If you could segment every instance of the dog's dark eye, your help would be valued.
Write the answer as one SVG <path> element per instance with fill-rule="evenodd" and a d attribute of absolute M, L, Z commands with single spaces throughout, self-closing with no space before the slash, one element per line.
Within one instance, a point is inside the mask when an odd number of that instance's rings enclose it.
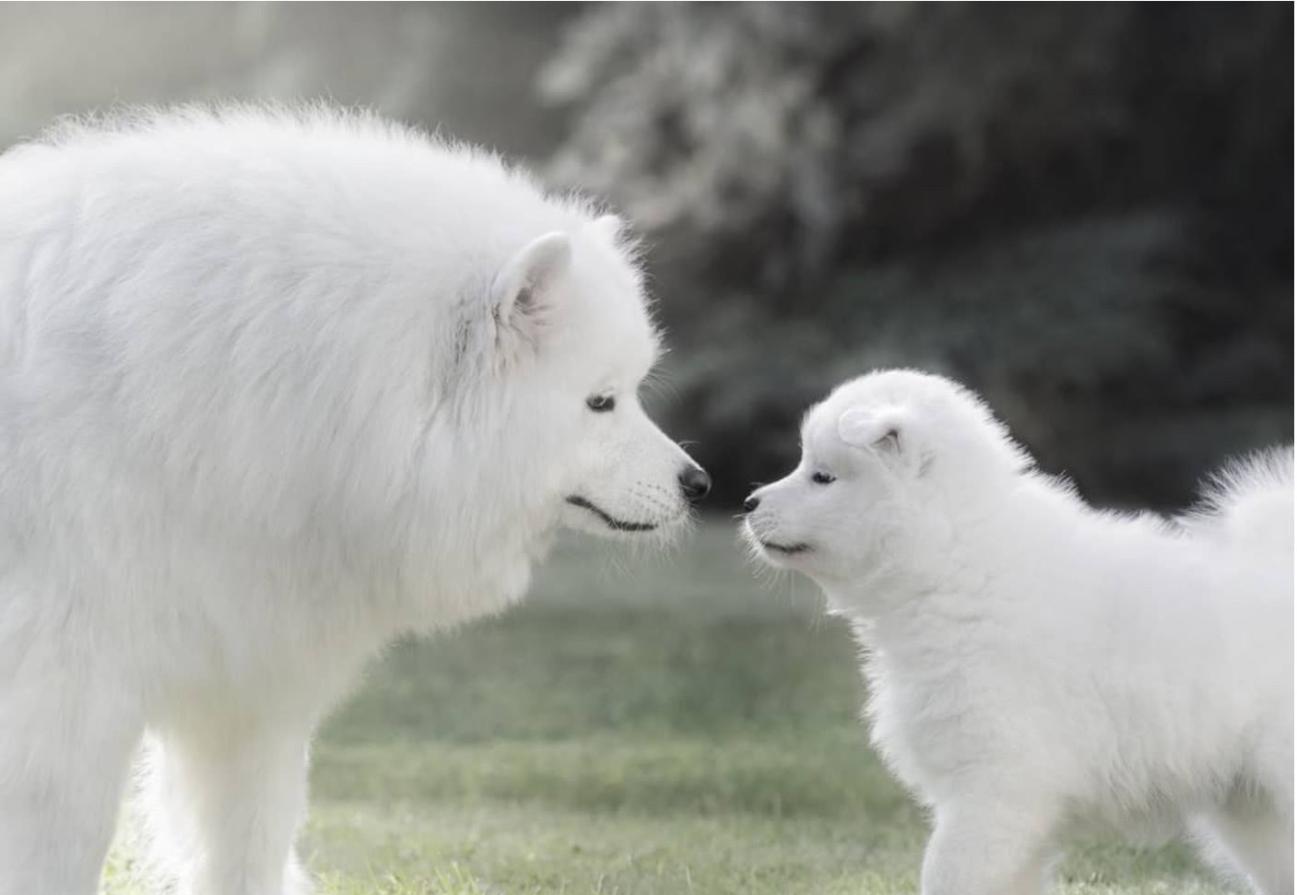
<path fill-rule="evenodd" d="M 835 481 L 837 477 L 825 472 L 814 472 L 811 478 L 814 483 L 821 485 L 826 485 Z"/>
<path fill-rule="evenodd" d="M 596 412 L 605 412 L 612 411 L 615 406 L 615 397 L 608 395 L 596 395 L 588 398 L 586 402 L 589 409 Z"/>

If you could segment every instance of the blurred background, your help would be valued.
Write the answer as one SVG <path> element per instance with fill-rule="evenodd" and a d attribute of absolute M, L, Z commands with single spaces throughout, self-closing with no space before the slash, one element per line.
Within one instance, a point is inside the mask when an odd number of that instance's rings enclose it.
<path fill-rule="evenodd" d="M 311 822 L 303 847 L 324 895 L 614 895 L 886 895 L 914 891 L 926 820 L 864 744 L 855 647 L 844 623 L 823 616 L 810 589 L 795 582 L 755 583 L 726 518 L 754 482 L 780 477 L 795 460 L 800 412 L 839 381 L 879 366 L 913 365 L 951 374 L 983 392 L 1048 471 L 1067 471 L 1095 503 L 1169 509 L 1187 504 L 1199 479 L 1230 454 L 1293 439 L 1293 12 L 1291 4 L 209 4 L 4 4 L 0 5 L 0 148 L 37 133 L 57 117 L 124 104 L 227 99 L 334 99 L 490 146 L 527 163 L 555 187 L 601 196 L 643 235 L 659 313 L 671 346 L 654 411 L 715 475 L 714 518 L 669 557 L 628 562 L 595 543 L 564 543 L 524 607 L 448 636 L 399 646 L 322 733 L 314 751 Z M 1203 895 L 1221 893 L 1182 848 L 1142 854 L 1107 843 L 1075 853 L 1060 873 L 1066 895 Z M 114 853 L 105 885 L 111 895 L 142 892 L 129 847 Z"/>
<path fill-rule="evenodd" d="M 1188 501 L 1199 478 L 1228 454 L 1293 437 L 1293 13 L 1289 4 L 722 4 L 128 4 L 7 4 L 0 8 L 0 147 L 37 132 L 57 116 L 127 103 L 227 98 L 334 98 L 497 148 L 538 168 L 550 183 L 602 196 L 644 235 L 660 314 L 673 348 L 659 414 L 715 474 L 722 509 L 792 464 L 800 410 L 839 380 L 881 365 L 915 365 L 949 373 L 982 390 L 1048 469 L 1070 471 L 1087 497 L 1106 504 L 1175 507 Z"/>

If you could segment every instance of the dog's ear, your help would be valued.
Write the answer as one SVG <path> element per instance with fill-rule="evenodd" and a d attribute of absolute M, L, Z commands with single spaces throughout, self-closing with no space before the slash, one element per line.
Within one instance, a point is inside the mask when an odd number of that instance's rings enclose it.
<path fill-rule="evenodd" d="M 607 214 L 598 218 L 589 224 L 590 231 L 614 245 L 617 244 L 626 225 L 625 221 L 620 216 L 613 214 Z"/>
<path fill-rule="evenodd" d="M 493 317 L 502 328 L 510 328 L 529 337 L 533 336 L 539 320 L 550 305 L 555 284 L 566 274 L 571 264 L 572 250 L 570 236 L 561 232 L 553 232 L 536 238 L 518 252 L 497 274 L 491 287 L 491 303 Z"/>
<path fill-rule="evenodd" d="M 909 440 L 906 414 L 902 408 L 886 408 L 870 410 L 853 408 L 847 410 L 839 417 L 837 429 L 839 437 L 845 444 L 855 447 L 873 450 L 881 454 L 895 457 L 902 455 Z"/>

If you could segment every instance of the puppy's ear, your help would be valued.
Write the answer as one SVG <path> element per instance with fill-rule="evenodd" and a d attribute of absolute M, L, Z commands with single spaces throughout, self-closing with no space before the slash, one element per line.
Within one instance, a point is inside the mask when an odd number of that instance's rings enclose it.
<path fill-rule="evenodd" d="M 906 413 L 901 408 L 887 408 L 872 410 L 854 408 L 846 411 L 839 417 L 837 429 L 839 437 L 844 443 L 854 447 L 869 449 L 885 455 L 899 456 L 904 452 L 908 439 Z"/>
<path fill-rule="evenodd" d="M 615 246 L 618 242 L 626 226 L 625 222 L 620 216 L 613 214 L 607 214 L 596 219 L 588 225 L 591 231 Z"/>
<path fill-rule="evenodd" d="M 572 249 L 569 236 L 561 232 L 553 232 L 537 238 L 523 248 L 499 271 L 492 284 L 490 297 L 493 317 L 502 328 L 509 328 L 529 337 L 534 336 L 539 319 L 551 304 L 555 283 L 567 273 L 571 265 Z"/>

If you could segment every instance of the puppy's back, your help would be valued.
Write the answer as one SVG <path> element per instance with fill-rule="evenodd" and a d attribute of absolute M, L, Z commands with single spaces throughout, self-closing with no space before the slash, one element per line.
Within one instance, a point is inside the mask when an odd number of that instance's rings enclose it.
<path fill-rule="evenodd" d="M 1207 491 L 1203 508 L 1192 515 L 1188 525 L 1200 535 L 1211 538 L 1235 550 L 1264 555 L 1268 561 L 1285 560 L 1291 577 L 1294 537 L 1294 457 L 1292 447 L 1263 451 L 1231 464 L 1215 475 Z"/>

